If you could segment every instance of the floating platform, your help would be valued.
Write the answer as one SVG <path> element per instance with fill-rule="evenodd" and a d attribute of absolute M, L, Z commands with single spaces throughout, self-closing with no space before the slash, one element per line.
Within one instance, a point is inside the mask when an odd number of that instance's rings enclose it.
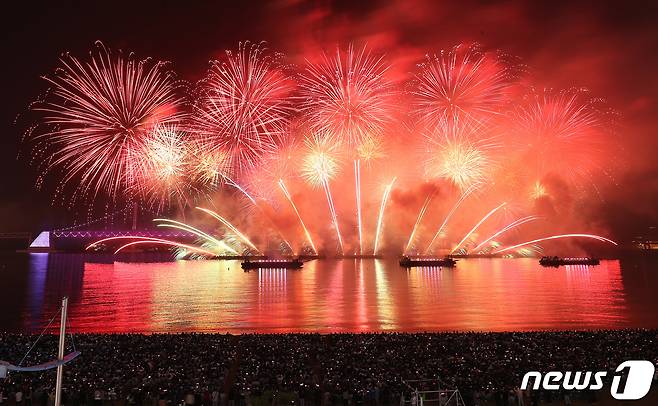
<path fill-rule="evenodd" d="M 399 263 L 401 267 L 405 268 L 420 267 L 455 267 L 457 261 L 451 257 L 439 258 L 417 257 L 409 257 L 405 256 L 400 259 Z"/>
<path fill-rule="evenodd" d="M 303 267 L 303 261 L 298 258 L 294 259 L 281 259 L 277 260 L 275 259 L 253 260 L 246 260 L 241 263 L 242 269 L 246 271 L 256 269 L 299 269 Z"/>
<path fill-rule="evenodd" d="M 585 265 L 594 266 L 600 264 L 600 260 L 596 258 L 586 257 L 569 258 L 555 257 L 543 257 L 539 260 L 539 264 L 546 267 L 558 267 L 562 265 Z"/>

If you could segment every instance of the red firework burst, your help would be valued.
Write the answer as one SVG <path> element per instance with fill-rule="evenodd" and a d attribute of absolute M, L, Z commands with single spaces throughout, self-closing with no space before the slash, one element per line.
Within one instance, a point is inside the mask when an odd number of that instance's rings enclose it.
<path fill-rule="evenodd" d="M 361 145 L 366 138 L 380 136 L 390 122 L 393 109 L 393 84 L 386 76 L 388 66 L 382 56 L 373 56 L 365 47 L 356 52 L 350 45 L 345 53 L 338 49 L 334 56 L 323 55 L 322 63 L 316 64 L 309 63 L 305 71 L 301 76 L 301 93 L 302 99 L 300 108 L 306 116 L 306 121 L 314 132 L 322 132 L 350 145 Z"/>
<path fill-rule="evenodd" d="M 424 123 L 434 128 L 439 122 L 446 122 L 457 125 L 462 119 L 472 119 L 476 120 L 500 113 L 508 101 L 509 93 L 516 71 L 506 62 L 503 54 L 485 53 L 478 44 L 469 46 L 459 45 L 448 51 L 442 51 L 437 55 L 427 55 L 425 62 L 419 65 L 413 95 L 414 110 Z"/>
<path fill-rule="evenodd" d="M 290 96 L 295 86 L 279 60 L 280 54 L 269 54 L 262 45 L 246 43 L 240 45 L 237 52 L 227 51 L 225 60 L 212 62 L 206 78 L 199 85 L 199 97 L 195 105 L 192 123 L 192 129 L 203 141 L 207 150 L 219 149 L 228 154 L 232 166 L 236 171 L 241 172 L 254 167 L 264 154 L 275 150 L 278 140 L 285 134 L 293 108 Z"/>
<path fill-rule="evenodd" d="M 602 100 L 591 98 L 585 89 L 572 89 L 563 91 L 534 91 L 526 97 L 524 102 L 512 113 L 514 141 L 519 150 L 530 156 L 523 162 L 533 162 L 535 166 L 535 180 L 551 173 L 557 174 L 573 181 L 591 178 L 595 171 L 602 169 L 602 164 L 606 156 L 606 148 L 613 144 L 611 137 L 613 127 L 608 119 L 614 117 L 608 114 L 613 112 L 606 108 Z"/>
<path fill-rule="evenodd" d="M 60 59 L 61 65 L 54 75 L 45 78 L 52 86 L 43 101 L 35 104 L 34 109 L 44 114 L 43 123 L 32 135 L 42 153 L 48 154 L 48 159 L 42 168 L 44 173 L 57 169 L 62 171 L 63 184 L 77 183 L 74 197 L 87 195 L 91 192 L 95 196 L 102 192 L 114 198 L 134 189 L 142 165 L 133 157 L 142 155 L 149 132 L 159 124 L 175 124 L 183 120 L 182 101 L 178 94 L 181 83 L 177 82 L 172 72 L 166 69 L 165 63 L 124 57 L 121 53 L 113 54 L 99 42 L 89 61 L 83 61 L 66 53 Z"/>

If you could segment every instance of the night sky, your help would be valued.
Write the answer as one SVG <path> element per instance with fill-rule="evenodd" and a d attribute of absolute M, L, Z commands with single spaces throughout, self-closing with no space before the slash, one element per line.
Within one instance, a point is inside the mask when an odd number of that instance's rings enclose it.
<path fill-rule="evenodd" d="M 51 190 L 34 191 L 35 173 L 26 156 L 30 150 L 21 147 L 22 134 L 35 118 L 27 109 L 28 104 L 46 90 L 46 83 L 40 77 L 56 68 L 59 54 L 68 51 L 83 58 L 98 39 L 109 47 L 169 61 L 183 79 L 194 81 L 203 76 L 209 61 L 242 40 L 267 41 L 271 48 L 285 52 L 292 62 L 301 62 L 305 56 L 352 42 L 363 43 L 386 52 L 397 71 L 407 72 L 428 52 L 435 52 L 462 42 L 479 42 L 488 49 L 501 49 L 520 58 L 531 67 L 534 82 L 557 88 L 585 86 L 623 114 L 619 155 L 624 164 L 616 180 L 603 188 L 603 199 L 592 204 L 591 210 L 597 217 L 605 219 L 615 237 L 628 240 L 658 222 L 658 170 L 656 126 L 658 122 L 658 27 L 658 10 L 655 2 L 578 2 L 496 2 L 384 1 L 380 2 L 279 0 L 260 4 L 256 2 L 194 2 L 164 1 L 152 2 L 90 1 L 25 2 L 3 10 L 4 47 L 2 68 L 4 81 L 1 113 L 2 143 L 0 162 L 3 178 L 0 202 L 0 231 L 32 231 L 65 225 L 73 215 L 60 206 L 51 206 Z"/>

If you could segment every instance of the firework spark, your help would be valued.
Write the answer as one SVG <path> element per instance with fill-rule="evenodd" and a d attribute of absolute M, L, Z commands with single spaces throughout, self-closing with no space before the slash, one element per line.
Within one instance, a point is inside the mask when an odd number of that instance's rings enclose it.
<path fill-rule="evenodd" d="M 214 256 L 220 256 L 227 252 L 231 254 L 239 254 L 236 250 L 227 245 L 223 240 L 219 240 L 213 236 L 194 227 L 188 224 L 169 219 L 153 219 L 157 222 L 161 222 L 156 226 L 160 227 L 173 228 L 191 233 L 197 236 L 203 249 L 212 249 L 214 253 Z M 183 256 L 184 257 L 188 254 L 186 250 Z M 183 249 L 186 247 L 176 247 Z"/>
<path fill-rule="evenodd" d="M 258 161 L 263 155 L 276 149 L 277 142 L 285 134 L 293 108 L 290 97 L 293 88 L 291 79 L 278 62 L 278 55 L 270 54 L 262 45 L 245 43 L 240 45 L 238 52 L 227 51 L 224 60 L 211 62 L 211 66 L 206 78 L 199 85 L 199 96 L 194 108 L 192 128 L 210 150 L 218 149 L 228 154 L 232 168 L 239 173 L 255 167 Z"/>
<path fill-rule="evenodd" d="M 435 177 L 439 177 L 447 179 L 463 190 L 473 185 L 479 185 L 484 183 L 489 163 L 487 156 L 479 149 L 467 142 L 460 142 L 452 140 L 446 140 L 437 147 L 438 151 L 432 153 L 426 164 L 428 173 Z"/>
<path fill-rule="evenodd" d="M 257 199 L 243 187 L 233 180 L 233 179 L 226 177 L 227 184 L 233 187 L 242 193 L 260 213 L 262 215 L 263 215 L 279 235 L 284 244 L 292 251 L 295 251 L 290 243 L 285 237 L 283 233 L 260 203 L 264 202 L 264 199 L 255 200 Z"/>
<path fill-rule="evenodd" d="M 73 197 L 80 196 L 105 194 L 114 198 L 128 191 L 139 189 L 136 184 L 141 174 L 141 163 L 133 158 L 144 154 L 145 142 L 155 125 L 176 125 L 182 121 L 182 100 L 178 95 L 180 85 L 163 62 L 153 62 L 126 57 L 122 53 L 113 54 L 100 43 L 97 50 L 91 53 L 90 61 L 83 61 L 68 54 L 61 56 L 61 66 L 53 76 L 45 77 L 52 87 L 43 102 L 35 104 L 34 109 L 44 114 L 43 121 L 47 130 L 35 134 L 35 140 L 46 144 L 44 149 L 51 156 L 47 160 L 45 171 L 61 170 L 64 185 L 76 182 L 78 186 Z"/>
<path fill-rule="evenodd" d="M 278 183 L 280 179 L 293 179 L 299 177 L 300 164 L 299 163 L 299 157 L 303 152 L 303 146 L 291 135 L 286 137 L 273 153 L 265 155 L 258 167 L 249 172 L 246 176 L 241 176 L 244 182 L 252 193 L 262 199 L 269 201 L 273 201 L 277 198 L 279 191 Z"/>
<path fill-rule="evenodd" d="M 323 131 L 350 145 L 360 145 L 363 140 L 381 135 L 388 124 L 393 110 L 392 97 L 392 83 L 385 77 L 388 67 L 383 58 L 372 55 L 365 47 L 358 52 L 351 45 L 345 53 L 338 49 L 335 55 L 331 57 L 325 54 L 321 63 L 308 65 L 301 77 L 301 95 L 302 99 L 300 107 L 305 116 L 306 120 L 314 131 Z"/>

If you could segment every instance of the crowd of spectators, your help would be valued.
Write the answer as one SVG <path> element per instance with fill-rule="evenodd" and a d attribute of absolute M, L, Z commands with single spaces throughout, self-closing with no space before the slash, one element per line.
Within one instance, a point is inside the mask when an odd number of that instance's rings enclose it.
<path fill-rule="evenodd" d="M 433 388 L 458 389 L 467 405 L 529 405 L 558 398 L 567 405 L 571 399 L 596 396 L 594 392 L 570 393 L 519 390 L 522 377 L 527 371 L 612 371 L 624 360 L 645 359 L 658 364 L 658 330 L 608 330 L 596 331 L 493 333 L 379 333 L 357 334 L 254 334 L 234 335 L 212 334 L 79 334 L 68 340 L 68 351 L 74 346 L 82 355 L 65 366 L 63 405 L 200 405 L 205 406 L 279 404 L 319 405 L 340 404 L 412 404 L 415 385 L 428 385 Z M 54 404 L 55 369 L 41 372 L 13 372 L 0 381 L 0 401 L 2 405 L 49 406 Z M 36 335 L 0 334 L 0 359 L 18 365 L 36 340 Z M 45 334 L 23 360 L 22 365 L 38 364 L 55 358 L 58 337 Z"/>

